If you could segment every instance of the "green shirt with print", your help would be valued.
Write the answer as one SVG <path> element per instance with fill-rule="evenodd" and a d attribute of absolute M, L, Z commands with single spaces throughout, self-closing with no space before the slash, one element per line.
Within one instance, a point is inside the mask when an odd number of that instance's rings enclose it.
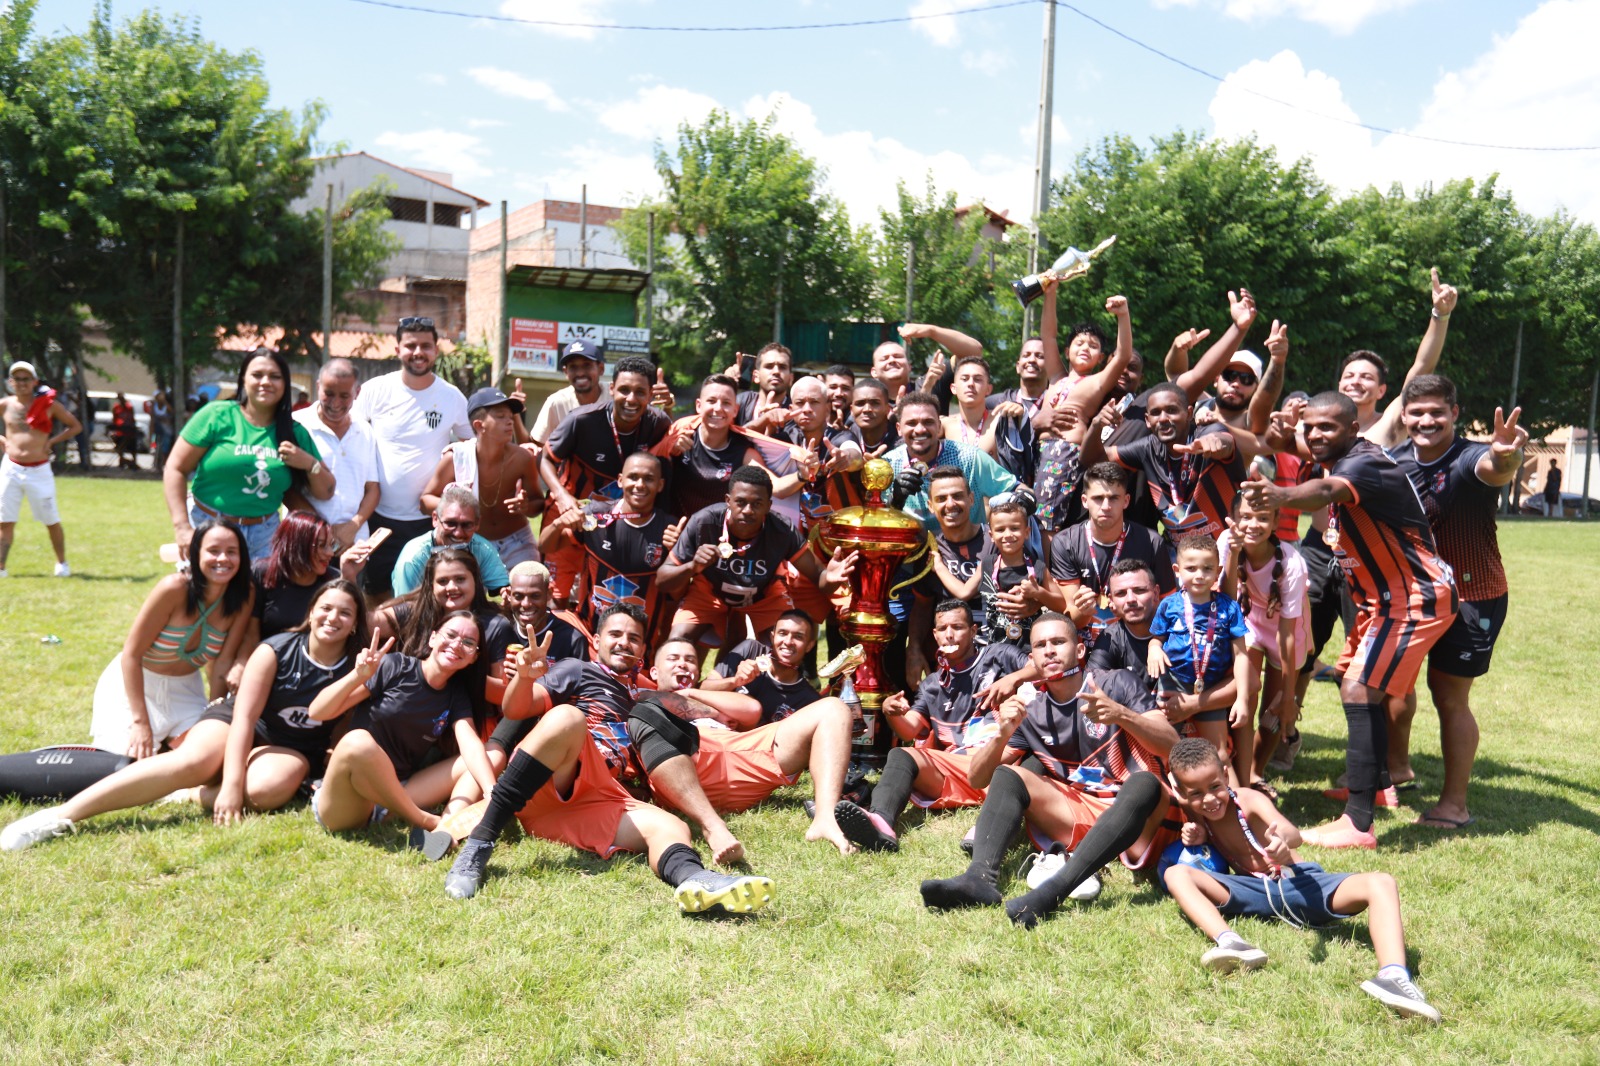
<path fill-rule="evenodd" d="M 279 459 L 275 428 L 253 426 L 245 417 L 243 408 L 234 401 L 214 401 L 202 407 L 183 429 L 181 438 L 204 451 L 189 487 L 195 500 L 209 509 L 232 517 L 253 518 L 275 514 L 291 484 L 292 470 Z M 320 461 L 320 454 L 306 429 L 298 423 L 293 423 L 294 443 Z"/>

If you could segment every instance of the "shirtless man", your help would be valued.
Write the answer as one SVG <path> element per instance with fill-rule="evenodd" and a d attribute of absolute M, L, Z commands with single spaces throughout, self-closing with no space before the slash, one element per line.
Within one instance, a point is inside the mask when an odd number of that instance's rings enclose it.
<path fill-rule="evenodd" d="M 468 402 L 469 416 L 475 436 L 473 440 L 451 443 L 440 460 L 421 496 L 422 509 L 431 515 L 438 507 L 444 487 L 452 483 L 462 484 L 480 500 L 481 516 L 479 534 L 492 543 L 507 570 L 523 561 L 538 561 L 539 554 L 528 520 L 540 504 L 537 456 L 516 444 L 515 428 L 525 407 L 493 386 L 477 389 Z"/>
<path fill-rule="evenodd" d="M 6 564 L 23 498 L 27 496 L 33 516 L 45 525 L 57 560 L 53 575 L 60 577 L 70 576 L 70 568 L 66 562 L 64 532 L 56 505 L 53 473 L 50 464 L 52 448 L 58 443 L 72 438 L 82 431 L 81 422 L 56 399 L 54 390 L 39 388 L 37 374 L 32 364 L 20 361 L 12 364 L 8 376 L 14 396 L 0 399 L 4 428 L 4 458 L 0 462 L 0 579 L 7 576 Z M 52 436 L 50 430 L 58 422 L 65 428 Z"/>

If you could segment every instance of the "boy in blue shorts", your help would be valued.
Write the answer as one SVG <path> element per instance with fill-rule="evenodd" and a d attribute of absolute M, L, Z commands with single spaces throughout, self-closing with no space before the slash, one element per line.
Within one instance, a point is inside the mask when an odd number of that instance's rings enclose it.
<path fill-rule="evenodd" d="M 1180 694 L 1197 695 L 1224 682 L 1232 671 L 1238 693 L 1231 711 L 1219 709 L 1194 713 L 1191 728 L 1180 732 L 1196 735 L 1211 743 L 1222 758 L 1227 759 L 1230 727 L 1241 727 L 1249 721 L 1252 709 L 1247 694 L 1249 667 L 1246 640 L 1248 629 L 1238 602 L 1215 589 L 1221 571 L 1216 541 L 1208 535 L 1190 534 L 1180 539 L 1174 556 L 1178 589 L 1160 601 L 1148 627 L 1152 638 L 1148 647 L 1148 674 L 1156 680 L 1158 703 L 1176 726 L 1180 720 L 1174 716 Z"/>
<path fill-rule="evenodd" d="M 1190 820 L 1183 826 L 1181 842 L 1190 848 L 1208 842 L 1236 873 L 1215 873 L 1178 862 L 1166 869 L 1162 880 L 1187 917 L 1217 944 L 1202 956 L 1203 965 L 1222 972 L 1265 966 L 1267 954 L 1244 940 L 1227 924 L 1230 917 L 1279 918 L 1296 927 L 1323 927 L 1346 919 L 1364 910 L 1369 911 L 1369 931 L 1380 967 L 1376 976 L 1362 983 L 1361 989 L 1402 1015 L 1440 1022 L 1441 1016 L 1412 981 L 1407 966 L 1399 897 L 1394 878 L 1386 873 L 1335 874 L 1324 871 L 1318 864 L 1301 862 L 1293 849 L 1302 841 L 1299 830 L 1262 795 L 1248 788 L 1236 792 L 1228 786 L 1223 763 L 1210 743 L 1193 737 L 1175 743 L 1168 756 L 1173 793 Z"/>

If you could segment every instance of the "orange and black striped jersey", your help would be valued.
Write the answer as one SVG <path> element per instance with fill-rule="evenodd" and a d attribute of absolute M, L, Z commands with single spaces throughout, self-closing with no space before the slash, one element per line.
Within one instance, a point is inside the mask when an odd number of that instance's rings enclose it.
<path fill-rule="evenodd" d="M 1427 620 L 1456 613 L 1457 592 L 1451 568 L 1440 557 L 1424 510 L 1413 485 L 1401 468 L 1377 444 L 1359 437 L 1343 457 L 1334 463 L 1327 477 L 1345 483 L 1353 496 L 1352 502 L 1333 505 L 1333 518 L 1324 539 L 1343 568 L 1358 608 L 1408 620 Z"/>
<path fill-rule="evenodd" d="M 626 457 L 636 451 L 652 449 L 665 437 L 672 424 L 670 417 L 656 407 L 648 407 L 635 427 L 626 431 L 619 430 L 614 423 L 611 401 L 605 400 L 598 403 L 580 406 L 565 417 L 551 434 L 545 450 L 558 467 L 563 487 L 577 499 L 596 497 L 614 499 L 620 496 L 616 484 Z"/>
<path fill-rule="evenodd" d="M 652 623 L 646 639 L 652 638 L 659 616 L 666 614 L 660 608 L 662 598 L 656 583 L 657 571 L 667 557 L 662 544 L 664 532 L 677 522 L 677 517 L 658 508 L 646 519 L 631 519 L 607 513 L 596 514 L 597 526 L 590 531 L 579 527 L 571 532 L 583 554 L 577 576 L 576 595 L 579 616 L 593 632 L 600 614 L 617 603 L 638 607 Z"/>
<path fill-rule="evenodd" d="M 1081 765 L 1101 768 L 1108 783 L 1118 785 L 1133 773 L 1142 770 L 1162 773 L 1162 761 L 1135 738 L 1116 725 L 1092 722 L 1082 714 L 1076 697 L 1059 704 L 1041 687 L 1007 746 L 1037 756 L 1050 777 L 1067 782 L 1073 769 Z M 1155 700 L 1138 676 L 1126 669 L 1094 674 L 1094 682 L 1107 696 L 1139 714 L 1156 708 Z"/>
<path fill-rule="evenodd" d="M 1245 468 L 1236 448 L 1229 459 L 1221 461 L 1198 455 L 1173 456 L 1166 444 L 1152 434 L 1116 448 L 1117 462 L 1127 469 L 1144 473 L 1153 503 L 1159 514 L 1164 535 L 1173 547 L 1187 534 L 1203 534 L 1218 538 L 1225 528 L 1238 487 L 1245 478 Z M 1191 443 L 1201 437 L 1229 431 L 1220 423 L 1197 428 L 1188 439 Z"/>

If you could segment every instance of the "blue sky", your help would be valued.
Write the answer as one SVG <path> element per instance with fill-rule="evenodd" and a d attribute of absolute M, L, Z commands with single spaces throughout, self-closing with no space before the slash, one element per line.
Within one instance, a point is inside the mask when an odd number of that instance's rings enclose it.
<path fill-rule="evenodd" d="M 460 186 L 489 200 L 574 199 L 586 180 L 593 201 L 625 204 L 653 191 L 652 145 L 716 105 L 742 116 L 777 111 L 779 126 L 829 169 L 829 186 L 862 222 L 892 198 L 897 177 L 918 188 L 930 169 L 938 186 L 1025 218 L 1030 192 L 1043 15 L 1039 4 L 876 27 L 770 33 L 679 33 L 541 28 L 392 10 L 347 0 L 171 0 L 161 9 L 200 18 L 203 33 L 229 48 L 259 51 L 277 104 L 294 107 L 318 97 L 331 109 L 322 136 L 400 163 L 450 171 Z M 1180 128 L 1230 136 L 1257 135 L 1290 157 L 1312 154 L 1323 176 L 1341 188 L 1500 173 L 1525 207 L 1542 213 L 1560 206 L 1600 223 L 1600 151 L 1542 153 L 1459 147 L 1377 134 L 1318 116 L 1333 115 L 1436 137 L 1503 145 L 1600 145 L 1600 80 L 1591 47 L 1600 37 L 1600 0 L 1077 0 L 1075 7 L 1148 44 L 1226 79 L 1222 85 L 1135 47 L 1062 6 L 1057 15 L 1055 171 L 1105 134 L 1121 132 L 1143 139 Z M 465 12 L 616 24 L 738 25 L 816 22 L 933 14 L 994 0 L 790 0 L 760 4 L 679 0 L 396 0 Z M 37 22 L 42 30 L 84 28 L 92 0 L 43 0 Z M 118 2 L 119 18 L 141 6 Z M 1251 91 L 1299 106 L 1294 111 Z"/>

